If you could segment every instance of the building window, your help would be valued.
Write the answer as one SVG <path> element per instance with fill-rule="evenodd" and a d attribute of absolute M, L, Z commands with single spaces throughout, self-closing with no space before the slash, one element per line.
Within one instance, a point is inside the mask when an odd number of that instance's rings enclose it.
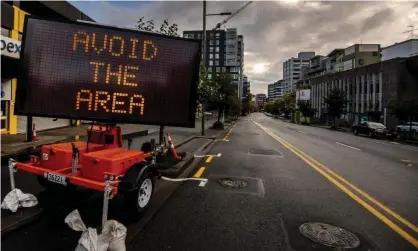
<path fill-rule="evenodd" d="M 222 72 L 226 72 L 226 67 L 222 67 Z"/>
<path fill-rule="evenodd" d="M 220 35 L 220 33 L 216 33 L 216 37 L 219 37 Z"/>
<path fill-rule="evenodd" d="M 219 52 L 220 47 L 219 49 L 219 47 L 215 47 L 215 52 Z"/>
<path fill-rule="evenodd" d="M 201 39 L 202 35 L 203 34 L 198 34 L 198 39 Z"/>
<path fill-rule="evenodd" d="M 210 40 L 210 45 L 214 45 L 214 40 Z"/>
<path fill-rule="evenodd" d="M 216 67 L 216 71 L 217 73 L 220 72 L 220 67 Z"/>
<path fill-rule="evenodd" d="M 219 60 L 215 60 L 215 66 L 218 66 L 219 64 Z"/>
<path fill-rule="evenodd" d="M 10 30 L 5 28 L 1 27 L 1 35 L 6 37 L 10 37 Z"/>
<path fill-rule="evenodd" d="M 213 66 L 213 61 L 211 59 L 209 62 L 209 66 Z"/>
<path fill-rule="evenodd" d="M 209 58 L 212 59 L 213 59 L 213 54 L 209 54 Z"/>
<path fill-rule="evenodd" d="M 211 52 L 215 51 L 214 50 L 214 47 L 210 47 L 209 50 Z"/>
<path fill-rule="evenodd" d="M 215 59 L 219 59 L 219 54 L 215 54 Z"/>
<path fill-rule="evenodd" d="M 207 75 L 208 79 L 211 79 L 212 78 L 212 74 L 210 73 Z"/>
<path fill-rule="evenodd" d="M 216 40 L 216 45 L 219 45 L 219 40 Z"/>
<path fill-rule="evenodd" d="M 213 70 L 213 68 L 211 67 L 209 67 L 207 68 L 208 72 L 212 72 Z"/>

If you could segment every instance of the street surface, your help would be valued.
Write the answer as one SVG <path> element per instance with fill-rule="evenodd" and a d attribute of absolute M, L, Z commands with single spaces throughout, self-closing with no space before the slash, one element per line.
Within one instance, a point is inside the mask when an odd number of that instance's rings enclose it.
<path fill-rule="evenodd" d="M 198 176 L 208 178 L 209 182 L 202 188 L 195 182 L 186 183 L 177 190 L 154 218 L 129 245 L 129 250 L 335 250 L 315 243 L 302 236 L 299 232 L 299 226 L 306 222 L 319 222 L 331 224 L 351 231 L 360 239 L 361 245 L 357 250 L 415 250 L 417 236 L 418 210 L 418 148 L 318 128 L 297 125 L 284 122 L 257 113 L 252 115 L 254 123 L 250 116 L 240 119 L 227 138 L 230 141 L 220 142 L 212 149 L 211 154 L 223 154 L 220 158 L 214 157 L 201 163 L 196 171 Z M 249 186 L 245 188 L 225 188 L 217 182 L 222 178 L 230 178 L 247 181 Z M 325 170 L 326 167 L 348 182 L 343 182 Z M 278 155 L 263 155 L 254 153 L 272 154 L 274 150 Z M 356 186 L 357 191 L 348 185 Z M 277 135 L 283 143 L 278 142 Z"/>
<path fill-rule="evenodd" d="M 359 248 L 346 250 L 386 250 L 390 251 L 415 250 L 418 245 L 418 148 L 411 146 L 318 128 L 292 124 L 266 116 L 261 113 L 255 113 L 250 116 L 240 118 L 239 122 L 225 136 L 224 141 L 217 142 L 208 154 L 217 156 L 204 158 L 193 173 L 196 177 L 209 178 L 208 184 L 199 188 L 199 182 L 191 181 L 183 183 L 165 203 L 151 220 L 140 230 L 131 219 L 123 219 L 128 228 L 127 250 L 304 250 L 336 250 L 314 243 L 299 233 L 299 225 L 308 222 L 319 222 L 334 225 L 350 231 L 358 237 L 361 243 Z M 67 209 L 50 215 L 28 226 L 2 237 L 2 250 L 24 251 L 37 250 L 74 250 L 81 233 L 70 230 L 63 222 L 66 215 L 71 210 Z M 87 224 L 100 224 L 101 211 L 101 197 L 95 197 L 78 208 Z M 221 179 L 231 179 L 246 187 L 238 188 L 228 188 L 221 185 Z M 117 202 L 112 202 L 111 211 L 121 211 Z"/>

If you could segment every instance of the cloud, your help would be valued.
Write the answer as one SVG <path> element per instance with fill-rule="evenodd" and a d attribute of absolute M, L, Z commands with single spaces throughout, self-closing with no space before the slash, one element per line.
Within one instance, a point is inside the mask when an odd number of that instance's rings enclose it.
<path fill-rule="evenodd" d="M 363 24 L 362 31 L 363 33 L 367 32 L 392 20 L 394 12 L 395 11 L 390 8 L 386 8 L 376 13 L 372 16 L 366 19 Z"/>
<path fill-rule="evenodd" d="M 354 2 L 342 1 L 312 1 L 308 2 L 286 0 L 288 1 L 256 1 L 228 22 L 226 27 L 236 27 L 239 33 L 244 36 L 245 59 L 244 72 L 249 78 L 253 94 L 259 92 L 266 93 L 267 85 L 282 78 L 282 63 L 291 57 L 296 57 L 299 51 L 313 51 L 321 55 L 326 55 L 335 48 L 345 48 L 356 43 L 378 43 L 385 46 L 408 39 L 406 35 L 401 33 L 410 25 L 418 23 L 418 16 L 416 11 L 418 3 L 410 2 L 372 2 L 358 1 Z M 73 2 L 74 5 L 99 22 L 126 27 L 133 27 L 139 17 L 143 16 L 147 19 L 154 19 L 157 26 L 165 19 L 178 24 L 180 31 L 202 29 L 202 2 L 189 1 L 185 2 L 162 1 L 131 3 L 117 1 L 113 2 L 93 2 Z M 243 6 L 246 2 L 226 1 L 207 1 L 207 13 L 214 13 L 234 11 Z M 207 28 L 215 27 L 216 23 L 226 18 L 221 16 L 207 17 Z M 253 69 L 255 64 L 266 64 L 267 72 L 258 75 Z"/>

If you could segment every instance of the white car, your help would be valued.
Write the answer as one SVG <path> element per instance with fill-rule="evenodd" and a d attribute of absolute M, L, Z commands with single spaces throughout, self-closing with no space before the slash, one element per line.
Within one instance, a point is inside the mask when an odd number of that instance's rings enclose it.
<path fill-rule="evenodd" d="M 418 131 L 418 122 L 410 122 L 408 122 L 397 126 L 396 129 L 399 133 L 399 131 L 404 132 L 409 132 L 411 128 L 412 132 L 413 133 L 417 133 Z M 412 127 L 411 124 L 411 123 L 412 123 Z"/>

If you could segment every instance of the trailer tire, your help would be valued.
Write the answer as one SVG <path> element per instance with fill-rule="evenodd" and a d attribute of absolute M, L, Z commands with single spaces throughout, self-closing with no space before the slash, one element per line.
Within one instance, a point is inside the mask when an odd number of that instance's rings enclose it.
<path fill-rule="evenodd" d="M 145 171 L 141 176 L 138 181 L 138 185 L 136 189 L 125 193 L 125 201 L 130 212 L 134 216 L 138 216 L 146 210 L 150 202 L 154 192 L 155 185 L 155 181 L 154 174 L 150 171 Z"/>

